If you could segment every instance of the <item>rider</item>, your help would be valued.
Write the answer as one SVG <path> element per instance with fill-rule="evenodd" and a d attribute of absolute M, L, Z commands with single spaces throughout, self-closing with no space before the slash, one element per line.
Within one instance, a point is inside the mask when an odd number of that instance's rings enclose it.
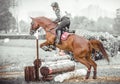
<path fill-rule="evenodd" d="M 53 9 L 53 12 L 54 10 L 57 17 L 53 22 L 55 23 L 59 23 L 56 29 L 56 35 L 57 35 L 55 43 L 58 44 L 62 43 L 61 42 L 61 35 L 63 31 L 63 29 L 67 27 L 69 30 L 70 22 L 70 18 L 66 16 L 61 17 L 60 12 L 59 6 L 57 2 L 53 2 L 51 5 Z"/>

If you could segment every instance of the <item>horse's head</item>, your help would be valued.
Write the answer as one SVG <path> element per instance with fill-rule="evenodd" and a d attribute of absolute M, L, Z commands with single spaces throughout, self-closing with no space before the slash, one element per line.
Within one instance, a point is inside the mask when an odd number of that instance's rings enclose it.
<path fill-rule="evenodd" d="M 46 31 L 48 30 L 46 29 L 55 28 L 56 24 L 52 22 L 53 21 L 45 17 L 38 17 L 36 18 L 30 18 L 32 19 L 30 31 L 30 34 L 33 35 L 36 30 L 40 27 L 44 28 L 45 32 Z"/>
<path fill-rule="evenodd" d="M 31 17 L 32 20 L 31 25 L 30 31 L 30 35 L 33 35 L 40 26 L 39 23 L 35 20 L 36 19 Z"/>

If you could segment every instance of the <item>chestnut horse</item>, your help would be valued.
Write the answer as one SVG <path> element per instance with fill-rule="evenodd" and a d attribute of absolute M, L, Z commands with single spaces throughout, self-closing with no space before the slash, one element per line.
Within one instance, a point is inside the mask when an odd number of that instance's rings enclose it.
<path fill-rule="evenodd" d="M 96 51 L 98 51 L 102 53 L 104 57 L 105 58 L 106 58 L 109 63 L 109 60 L 107 52 L 106 52 L 104 47 L 102 43 L 98 40 L 94 39 L 90 39 L 92 40 L 89 40 L 92 46 L 92 49 L 96 50 L 95 51 L 94 56 L 96 56 Z"/>
<path fill-rule="evenodd" d="M 63 41 L 62 39 L 61 44 L 59 44 L 55 45 L 57 47 L 62 50 L 72 51 L 70 52 L 72 52 L 74 56 L 73 55 L 74 59 L 75 59 L 87 67 L 88 70 L 87 71 L 86 77 L 84 78 L 88 79 L 90 75 L 91 69 L 92 66 L 94 68 L 93 75 L 93 79 L 96 79 L 97 69 L 97 64 L 91 59 L 92 47 L 90 41 L 80 36 L 74 34 L 70 34 L 67 39 Z M 46 49 L 46 47 L 44 46 L 54 45 L 55 41 L 56 36 L 55 31 L 55 27 L 56 29 L 57 24 L 53 23 L 52 20 L 49 19 L 45 17 L 37 17 L 35 18 L 30 18 L 32 19 L 30 32 L 31 36 L 39 27 L 41 27 L 45 30 L 46 34 L 46 41 L 44 43 L 40 44 L 40 48 Z"/>

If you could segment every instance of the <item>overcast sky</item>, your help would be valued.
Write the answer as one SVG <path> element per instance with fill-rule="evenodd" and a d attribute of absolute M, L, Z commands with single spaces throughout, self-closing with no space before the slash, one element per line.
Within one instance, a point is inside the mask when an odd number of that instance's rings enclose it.
<path fill-rule="evenodd" d="M 50 5 L 51 5 L 51 3 L 55 1 L 58 2 L 60 7 L 61 11 L 66 11 L 72 14 L 73 16 L 78 15 L 79 15 L 78 13 L 80 12 L 77 12 L 84 8 L 86 8 L 90 5 L 92 4 L 93 5 L 97 5 L 101 8 L 106 10 L 109 11 L 116 12 L 114 11 L 118 8 L 120 8 L 120 0 L 18 0 L 19 2 L 19 6 L 17 10 L 16 10 L 18 15 L 18 19 L 20 20 L 22 19 L 27 21 L 29 18 L 29 16 L 34 16 L 32 17 L 40 16 L 55 17 L 54 13 Z"/>

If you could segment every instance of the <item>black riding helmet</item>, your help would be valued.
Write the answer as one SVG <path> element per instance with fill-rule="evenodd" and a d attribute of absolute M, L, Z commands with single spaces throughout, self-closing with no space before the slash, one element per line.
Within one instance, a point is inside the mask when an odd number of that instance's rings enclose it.
<path fill-rule="evenodd" d="M 56 2 L 54 2 L 50 5 L 53 7 L 59 8 L 58 3 Z"/>

